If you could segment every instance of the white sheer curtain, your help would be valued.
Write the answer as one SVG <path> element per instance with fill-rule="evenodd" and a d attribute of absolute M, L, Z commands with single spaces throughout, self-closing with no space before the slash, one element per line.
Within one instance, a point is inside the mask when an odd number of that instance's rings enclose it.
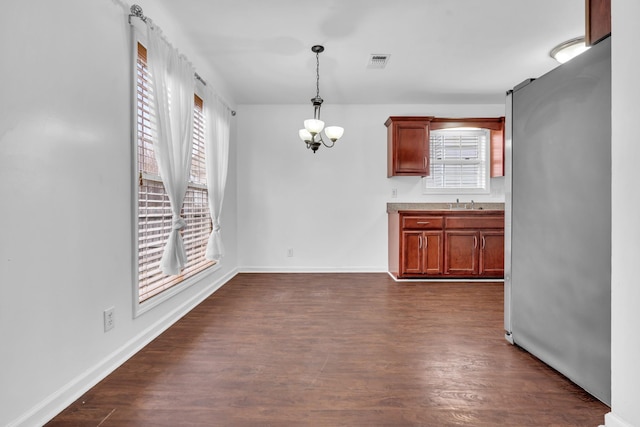
<path fill-rule="evenodd" d="M 171 205 L 172 215 L 172 230 L 166 243 L 160 265 L 163 273 L 169 275 L 178 275 L 188 260 L 180 231 L 185 227 L 186 223 L 180 214 L 187 188 L 191 163 L 191 151 L 193 136 L 194 82 L 194 70 L 191 64 L 163 39 L 161 31 L 151 25 L 147 25 L 148 45 L 148 65 L 150 70 L 157 125 L 157 133 L 154 140 L 154 151 L 160 174 Z"/>
<path fill-rule="evenodd" d="M 208 241 L 205 258 L 218 261 L 224 256 L 224 248 L 221 237 L 220 219 L 227 175 L 228 163 L 229 135 L 231 116 L 231 111 L 219 97 L 211 91 L 207 91 L 207 98 L 204 102 L 206 112 L 207 130 L 205 141 L 205 156 L 207 176 L 208 198 L 209 208 L 213 224 L 213 230 Z"/>

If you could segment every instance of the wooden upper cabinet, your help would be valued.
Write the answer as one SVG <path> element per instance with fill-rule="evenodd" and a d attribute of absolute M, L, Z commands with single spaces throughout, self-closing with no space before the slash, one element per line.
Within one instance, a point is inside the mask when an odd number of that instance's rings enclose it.
<path fill-rule="evenodd" d="M 593 45 L 611 33 L 611 0 L 585 0 L 585 19 L 586 23 L 585 40 L 585 44 L 588 46 Z"/>
<path fill-rule="evenodd" d="M 490 177 L 504 176 L 504 147 L 505 117 L 475 118 L 444 118 L 428 116 L 417 117 L 399 116 L 392 116 L 384 123 L 387 127 L 388 161 L 387 176 L 428 176 L 430 163 L 429 154 L 429 131 L 443 129 L 465 127 L 473 127 L 489 129 L 491 134 L 490 149 Z"/>
<path fill-rule="evenodd" d="M 491 161 L 490 168 L 490 177 L 499 177 L 505 175 L 505 136 L 504 117 L 502 117 L 502 129 L 491 130 L 490 157 Z"/>
<path fill-rule="evenodd" d="M 429 173 L 429 124 L 432 117 L 405 117 L 395 116 L 390 118 L 384 123 L 387 128 L 387 147 L 388 161 L 387 176 L 427 176 Z"/>

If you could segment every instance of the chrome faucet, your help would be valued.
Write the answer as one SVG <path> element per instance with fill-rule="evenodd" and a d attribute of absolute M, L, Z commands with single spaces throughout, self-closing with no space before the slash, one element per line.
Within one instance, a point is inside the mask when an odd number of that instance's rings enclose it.
<path fill-rule="evenodd" d="M 453 203 L 448 203 L 449 209 L 471 209 L 471 210 L 475 209 L 475 204 L 474 200 L 470 200 L 470 204 L 464 203 L 462 206 L 460 203 L 459 198 L 456 199 L 455 208 Z"/>

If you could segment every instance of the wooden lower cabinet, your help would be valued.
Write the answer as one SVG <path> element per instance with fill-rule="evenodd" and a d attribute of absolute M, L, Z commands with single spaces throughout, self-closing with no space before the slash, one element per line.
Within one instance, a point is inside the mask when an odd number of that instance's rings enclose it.
<path fill-rule="evenodd" d="M 504 230 L 486 230 L 478 231 L 456 230 L 445 232 L 445 274 L 455 276 L 503 277 L 504 273 Z"/>
<path fill-rule="evenodd" d="M 445 273 L 449 275 L 462 276 L 477 275 L 479 267 L 478 262 L 479 258 L 478 249 L 478 232 L 466 230 L 445 231 Z"/>
<path fill-rule="evenodd" d="M 471 211 L 459 212 L 458 211 L 412 211 L 389 214 L 389 270 L 392 275 L 399 278 L 502 278 L 504 274 L 504 214 L 500 211 Z"/>
<path fill-rule="evenodd" d="M 440 275 L 443 271 L 443 258 L 442 254 L 443 240 L 443 231 L 404 231 L 402 237 L 402 250 L 401 263 L 403 273 L 407 275 Z"/>
<path fill-rule="evenodd" d="M 480 233 L 479 275 L 487 277 L 504 277 L 504 230 L 485 230 Z"/>

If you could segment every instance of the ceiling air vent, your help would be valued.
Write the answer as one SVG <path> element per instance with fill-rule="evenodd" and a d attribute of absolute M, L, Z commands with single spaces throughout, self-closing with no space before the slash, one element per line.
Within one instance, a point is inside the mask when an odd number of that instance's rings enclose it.
<path fill-rule="evenodd" d="M 381 69 L 385 68 L 391 55 L 389 54 L 371 54 L 369 60 L 367 67 L 367 68 L 372 69 Z"/>

